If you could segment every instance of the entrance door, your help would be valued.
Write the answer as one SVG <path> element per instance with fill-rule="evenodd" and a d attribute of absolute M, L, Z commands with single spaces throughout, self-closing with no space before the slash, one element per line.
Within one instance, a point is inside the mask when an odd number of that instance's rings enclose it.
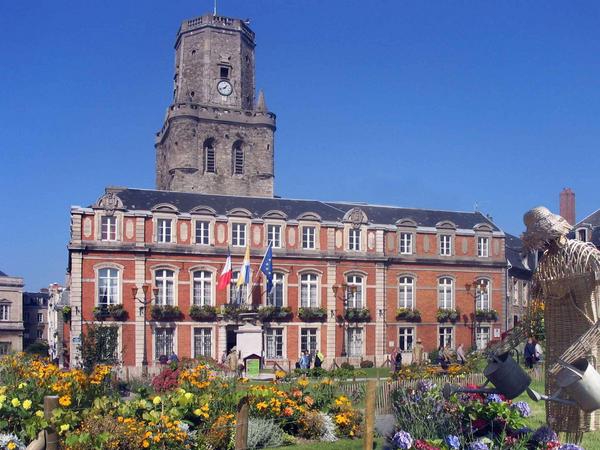
<path fill-rule="evenodd" d="M 226 328 L 226 346 L 227 354 L 237 343 L 237 336 L 236 331 L 239 327 L 236 325 L 228 325 Z"/>

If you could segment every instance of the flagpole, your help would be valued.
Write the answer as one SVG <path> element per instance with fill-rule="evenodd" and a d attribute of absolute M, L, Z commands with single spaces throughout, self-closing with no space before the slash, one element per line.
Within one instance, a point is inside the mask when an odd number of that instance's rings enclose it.
<path fill-rule="evenodd" d="M 260 268 L 265 260 L 268 250 L 272 243 L 272 241 L 269 241 L 267 248 L 259 266 L 259 270 L 257 270 L 257 273 L 255 278 L 252 283 L 252 288 L 249 295 L 248 294 L 248 298 L 252 299 L 252 298 L 255 288 L 259 286 L 257 282 L 257 280 L 262 272 L 261 272 Z M 262 296 L 262 291 L 261 294 Z"/>

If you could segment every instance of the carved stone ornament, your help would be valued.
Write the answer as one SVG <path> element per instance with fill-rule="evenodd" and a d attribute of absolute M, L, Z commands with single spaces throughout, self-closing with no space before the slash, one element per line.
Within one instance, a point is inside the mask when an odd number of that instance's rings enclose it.
<path fill-rule="evenodd" d="M 122 200 L 118 197 L 116 193 L 112 192 L 108 192 L 98 200 L 96 204 L 97 207 L 105 210 L 107 215 L 113 215 L 116 209 L 123 209 L 123 204 Z"/>
<path fill-rule="evenodd" d="M 347 217 L 351 224 L 353 228 L 358 229 L 364 222 L 365 216 L 363 212 L 360 208 L 353 208 L 349 213 Z"/>

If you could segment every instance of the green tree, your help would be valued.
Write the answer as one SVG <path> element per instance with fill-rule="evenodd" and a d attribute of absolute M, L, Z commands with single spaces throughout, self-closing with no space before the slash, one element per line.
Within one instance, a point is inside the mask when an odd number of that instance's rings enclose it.
<path fill-rule="evenodd" d="M 106 364 L 113 365 L 119 362 L 117 353 L 118 343 L 118 327 L 101 324 L 93 324 L 88 326 L 82 337 L 81 352 L 82 356 L 83 368 L 87 373 L 91 373 L 97 364 Z"/>

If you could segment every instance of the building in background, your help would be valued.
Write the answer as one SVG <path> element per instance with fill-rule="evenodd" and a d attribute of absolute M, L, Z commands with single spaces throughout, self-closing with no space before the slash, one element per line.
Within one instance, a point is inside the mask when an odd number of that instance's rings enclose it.
<path fill-rule="evenodd" d="M 505 235 L 508 278 L 507 289 L 506 322 L 506 328 L 509 329 L 518 324 L 526 315 L 532 300 L 531 291 L 531 281 L 534 270 L 536 266 L 536 259 L 535 254 L 527 252 L 524 247 L 523 242 L 517 237 L 506 233 Z"/>
<path fill-rule="evenodd" d="M 24 282 L 23 278 L 19 277 L 10 276 L 0 271 L 0 356 L 8 353 L 22 351 L 23 347 L 23 335 L 24 331 L 23 320 L 23 294 Z"/>
<path fill-rule="evenodd" d="M 49 354 L 51 359 L 57 361 L 62 368 L 66 355 L 68 360 L 68 336 L 65 336 L 70 316 L 68 289 L 63 289 L 58 283 L 54 283 L 49 286 L 48 315 L 48 338 Z"/>
<path fill-rule="evenodd" d="M 583 219 L 574 226 L 573 234 L 576 239 L 594 244 L 600 250 L 600 210 L 598 210 Z"/>
<path fill-rule="evenodd" d="M 41 289 L 40 292 L 23 292 L 23 319 L 25 331 L 24 332 L 24 349 L 34 343 L 48 343 L 48 302 L 50 295 L 48 289 Z"/>

